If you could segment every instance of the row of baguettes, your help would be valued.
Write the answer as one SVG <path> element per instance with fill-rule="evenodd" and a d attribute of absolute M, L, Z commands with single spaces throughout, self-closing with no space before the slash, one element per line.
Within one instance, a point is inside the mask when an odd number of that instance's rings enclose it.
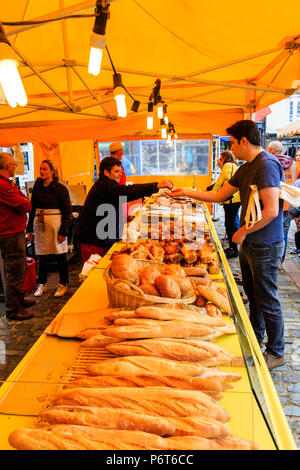
<path fill-rule="evenodd" d="M 257 444 L 231 435 L 227 424 L 230 419 L 230 413 L 221 407 L 218 401 L 226 389 L 232 387 L 231 383 L 241 378 L 237 374 L 220 371 L 216 366 L 231 364 L 235 357 L 209 340 L 225 334 L 236 333 L 233 325 L 224 324 L 219 315 L 214 317 L 201 313 L 201 319 L 193 312 L 174 309 L 160 309 L 147 307 L 131 312 L 121 311 L 110 319 L 112 325 L 102 330 L 100 340 L 105 342 L 105 348 L 116 356 L 87 366 L 86 373 L 67 384 L 55 395 L 51 406 L 40 414 L 46 424 L 36 429 L 18 429 L 9 436 L 10 445 L 18 449 L 51 449 L 156 450 L 210 450 L 257 449 Z"/>

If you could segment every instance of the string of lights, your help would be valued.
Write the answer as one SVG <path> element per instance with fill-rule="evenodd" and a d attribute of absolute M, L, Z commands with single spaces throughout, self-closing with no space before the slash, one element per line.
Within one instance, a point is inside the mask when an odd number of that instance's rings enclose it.
<path fill-rule="evenodd" d="M 173 124 L 169 122 L 167 111 L 167 103 L 162 99 L 161 92 L 161 80 L 157 79 L 147 102 L 143 103 L 135 98 L 127 89 L 122 80 L 122 76 L 117 71 L 106 43 L 106 24 L 110 17 L 110 0 L 97 0 L 93 14 L 78 14 L 66 15 L 43 20 L 21 21 L 0 21 L 0 48 L 5 51 L 0 62 L 0 92 L 3 91 L 7 102 L 10 106 L 14 107 L 18 105 L 23 106 L 27 105 L 27 97 L 17 68 L 19 63 L 14 56 L 11 49 L 10 44 L 4 30 L 3 26 L 26 26 L 42 24 L 69 19 L 88 18 L 94 17 L 95 19 L 90 41 L 90 54 L 88 68 L 89 73 L 95 76 L 100 74 L 103 52 L 106 50 L 113 72 L 113 93 L 116 103 L 118 116 L 123 118 L 127 117 L 126 94 L 133 100 L 131 111 L 138 112 L 141 103 L 147 106 L 147 130 L 153 130 L 154 124 L 154 108 L 156 112 L 162 138 L 170 141 L 178 136 L 177 135 Z"/>

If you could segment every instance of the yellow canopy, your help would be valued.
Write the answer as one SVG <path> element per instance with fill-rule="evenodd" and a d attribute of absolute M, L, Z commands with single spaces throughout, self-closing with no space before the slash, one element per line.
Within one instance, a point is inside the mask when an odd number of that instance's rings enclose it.
<path fill-rule="evenodd" d="M 288 8 L 277 8 L 273 0 L 253 1 L 248 7 L 239 0 L 204 2 L 197 0 L 110 0 L 110 15 L 106 29 L 106 42 L 112 61 L 104 50 L 101 73 L 96 78 L 88 73 L 89 43 L 95 17 L 70 18 L 58 21 L 49 21 L 55 18 L 70 15 L 93 15 L 96 0 L 12 0 L 0 2 L 0 18 L 9 40 L 20 63 L 20 72 L 29 99 L 26 107 L 11 108 L 5 104 L 0 104 L 0 146 L 26 141 L 62 141 L 94 138 L 99 140 L 156 137 L 157 128 L 150 134 L 146 132 L 146 119 L 147 103 L 157 78 L 161 79 L 161 95 L 168 107 L 168 115 L 178 134 L 225 133 L 226 126 L 250 113 L 260 110 L 273 103 L 283 99 L 300 87 L 300 53 L 299 0 L 290 0 Z M 113 97 L 113 64 L 116 72 L 121 73 L 123 83 L 131 96 L 127 96 L 128 118 L 116 118 L 116 109 Z M 45 20 L 44 24 L 14 25 L 6 23 L 30 20 Z M 130 111 L 133 98 L 141 102 L 138 113 Z"/>

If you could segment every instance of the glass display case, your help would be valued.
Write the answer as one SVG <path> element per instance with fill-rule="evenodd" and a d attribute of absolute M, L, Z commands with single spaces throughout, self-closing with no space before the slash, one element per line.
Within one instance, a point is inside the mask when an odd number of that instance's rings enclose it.
<path fill-rule="evenodd" d="M 0 449 L 11 449 L 8 439 L 11 432 L 21 427 L 36 427 L 43 423 L 40 412 L 53 403 L 54 396 L 79 375 L 85 374 L 87 365 L 113 357 L 109 351 L 102 348 L 81 348 L 82 338 L 75 337 L 76 327 L 80 322 L 80 315 L 84 312 L 84 324 L 87 328 L 87 318 L 96 312 L 98 319 L 105 319 L 109 306 L 107 288 L 103 276 L 111 261 L 111 254 L 125 245 L 121 242 L 114 245 L 91 272 L 85 281 L 65 305 L 49 327 L 41 336 L 17 367 L 0 388 Z M 223 317 L 227 326 L 234 325 L 236 329 L 235 334 L 221 334 L 214 339 L 215 345 L 228 351 L 235 359 L 231 364 L 216 368 L 228 379 L 222 391 L 207 387 L 206 392 L 214 397 L 218 406 L 229 413 L 225 423 L 231 435 L 243 440 L 252 441 L 260 450 L 297 450 L 276 391 L 253 332 L 244 306 L 209 214 L 203 205 L 205 232 L 209 229 L 212 241 L 216 249 L 221 267 L 221 273 L 210 276 L 214 281 L 226 288 L 231 305 L 232 313 Z M 195 310 L 196 306 L 188 305 L 187 310 Z M 206 371 L 213 374 L 216 369 L 214 367 Z"/>

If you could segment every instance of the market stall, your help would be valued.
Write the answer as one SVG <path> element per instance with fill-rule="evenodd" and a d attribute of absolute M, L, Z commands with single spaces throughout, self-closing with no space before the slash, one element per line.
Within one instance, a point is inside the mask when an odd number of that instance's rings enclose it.
<path fill-rule="evenodd" d="M 58 423 L 69 426 L 77 422 L 56 416 L 57 411 L 66 410 L 91 414 L 91 406 L 97 407 L 97 414 L 84 423 L 97 423 L 103 434 L 110 436 L 110 445 L 95 429 L 91 441 L 85 442 L 86 434 L 81 428 L 81 443 L 77 448 L 124 449 L 178 449 L 257 448 L 265 450 L 284 449 L 295 449 L 295 445 L 273 384 L 248 319 L 246 312 L 208 213 L 202 205 L 197 204 L 194 217 L 201 221 L 198 229 L 206 232 L 206 237 L 220 268 L 209 275 L 209 281 L 217 285 L 230 304 L 230 311 L 223 306 L 220 314 L 209 316 L 195 305 L 196 296 L 191 302 L 188 295 L 176 300 L 163 297 L 150 304 L 156 313 L 167 315 L 162 323 L 153 313 L 147 302 L 128 311 L 129 304 L 117 305 L 121 297 L 111 293 L 106 277 L 116 256 L 140 249 L 149 240 L 138 239 L 130 244 L 118 243 L 104 256 L 0 389 L 0 449 L 10 449 L 9 442 L 18 448 L 33 448 L 47 446 L 41 435 L 22 435 L 20 428 L 39 430 L 43 424 L 49 432 Z M 182 334 L 172 333 L 171 316 L 184 311 L 185 322 L 181 326 L 203 327 L 202 322 L 208 322 L 206 336 L 191 336 L 187 332 L 184 342 L 200 343 L 218 351 L 221 357 L 208 354 L 197 361 L 177 356 L 177 360 L 172 359 L 172 342 L 180 341 Z M 156 341 L 156 349 L 164 339 L 163 356 L 157 348 L 154 355 L 132 357 L 132 353 L 113 353 L 121 347 L 146 346 Z M 113 416 L 104 423 L 101 408 L 113 415 L 121 406 L 132 427 L 121 437 L 120 421 Z M 108 342 L 103 346 L 103 334 L 107 328 L 116 331 L 130 328 L 133 336 L 120 337 L 116 342 Z M 152 334 L 136 335 L 137 326 L 128 326 L 135 313 L 144 309 L 137 321 L 150 322 Z M 178 432 L 164 427 L 158 429 L 150 426 L 153 418 L 162 425 L 176 424 Z M 68 431 L 64 430 L 50 442 L 64 442 L 68 447 Z M 186 413 L 192 414 L 194 430 L 187 433 Z M 168 333 L 152 335 L 160 323 L 167 325 Z M 139 410 L 148 422 L 137 425 L 135 414 Z M 184 411 L 183 399 L 193 402 L 194 410 Z M 181 372 L 181 367 L 198 368 L 196 372 Z M 209 413 L 203 411 L 203 400 L 200 409 L 197 401 L 203 398 Z M 216 385 L 221 376 L 227 378 L 220 389 Z M 153 198 L 149 198 L 145 207 L 154 209 Z M 121 359 L 119 369 L 112 369 L 112 363 Z M 198 324 L 189 322 L 190 315 L 197 318 Z M 167 375 L 161 368 L 167 362 Z M 159 237 L 152 244 L 158 248 Z M 142 431 L 143 438 L 133 433 Z M 117 338 L 112 333 L 106 339 Z M 162 263 L 166 268 L 175 265 Z M 212 300 L 205 305 L 215 306 Z M 209 383 L 205 377 L 214 377 Z M 143 261 L 153 265 L 153 260 Z M 174 308 L 167 308 L 171 301 Z M 172 386 L 172 379 L 179 382 Z M 125 363 L 127 373 L 122 372 Z M 173 363 L 177 367 L 172 374 Z M 138 367 L 142 367 L 143 372 L 138 372 Z M 154 395 L 158 389 L 160 397 Z M 112 435 L 107 428 L 114 429 Z M 87 419 L 82 415 L 77 419 Z M 87 433 L 91 426 L 85 428 Z"/>

